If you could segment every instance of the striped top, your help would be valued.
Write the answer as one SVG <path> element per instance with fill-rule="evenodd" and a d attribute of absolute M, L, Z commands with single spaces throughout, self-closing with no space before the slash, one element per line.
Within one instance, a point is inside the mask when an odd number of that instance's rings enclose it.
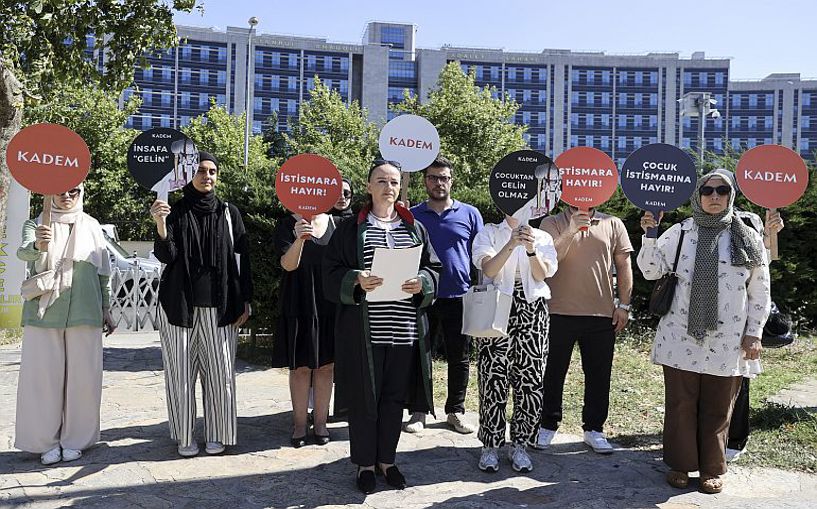
<path fill-rule="evenodd" d="M 403 345 L 410 345 L 418 340 L 417 319 L 416 309 L 410 297 L 399 301 L 373 302 L 368 303 L 368 317 L 372 344 L 392 346 Z M 414 247 L 416 244 L 402 221 L 385 224 L 370 217 L 370 225 L 366 232 L 363 248 L 364 268 L 370 271 L 376 248 L 385 248 L 398 249 Z"/>

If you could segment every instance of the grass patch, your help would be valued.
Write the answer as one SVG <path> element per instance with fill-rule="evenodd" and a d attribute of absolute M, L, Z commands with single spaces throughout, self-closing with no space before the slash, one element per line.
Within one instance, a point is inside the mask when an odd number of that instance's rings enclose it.
<path fill-rule="evenodd" d="M 17 343 L 21 340 L 22 336 L 22 328 L 18 328 L 4 329 L 0 329 L 0 346 L 5 345 L 12 345 Z"/>
<path fill-rule="evenodd" d="M 762 354 L 765 373 L 752 381 L 750 415 L 752 430 L 746 454 L 740 459 L 740 464 L 813 472 L 817 471 L 817 416 L 801 409 L 793 409 L 766 402 L 766 399 L 786 387 L 810 377 L 817 377 L 817 340 L 813 338 L 800 338 L 794 345 L 779 349 L 767 349 Z M 613 440 L 622 446 L 640 448 L 660 448 L 664 409 L 664 387 L 661 367 L 650 363 L 650 352 L 652 333 L 648 329 L 628 333 L 617 342 L 611 384 L 610 409 L 606 430 Z M 581 434 L 581 414 L 584 386 L 578 350 L 575 350 L 568 374 L 564 391 L 564 419 L 559 429 L 568 433 Z M 433 372 L 435 404 L 441 408 L 446 400 L 447 370 L 445 362 L 435 359 Z M 479 412 L 476 366 L 473 362 L 465 406 L 469 412 Z M 512 413 L 512 404 L 509 397 L 508 414 Z"/>

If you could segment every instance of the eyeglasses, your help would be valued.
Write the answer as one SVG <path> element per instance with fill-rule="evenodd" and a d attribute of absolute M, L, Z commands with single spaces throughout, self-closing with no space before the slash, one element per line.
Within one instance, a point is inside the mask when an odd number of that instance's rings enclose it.
<path fill-rule="evenodd" d="M 452 179 L 452 177 L 450 176 L 430 175 L 426 175 L 425 178 L 430 181 L 445 184 L 449 183 Z"/>
<path fill-rule="evenodd" d="M 347 199 L 352 197 L 352 192 L 349 190 L 343 190 L 342 192 L 342 196 Z"/>
<path fill-rule="evenodd" d="M 67 191 L 63 193 L 60 193 L 60 196 L 66 194 L 70 197 L 72 198 L 76 198 L 81 192 L 82 191 L 78 188 L 74 188 L 72 189 Z"/>
<path fill-rule="evenodd" d="M 705 185 L 699 188 L 699 192 L 701 196 L 709 196 L 716 192 L 720 196 L 724 196 L 729 195 L 731 191 L 731 187 L 727 185 L 722 185 L 715 187 Z"/>

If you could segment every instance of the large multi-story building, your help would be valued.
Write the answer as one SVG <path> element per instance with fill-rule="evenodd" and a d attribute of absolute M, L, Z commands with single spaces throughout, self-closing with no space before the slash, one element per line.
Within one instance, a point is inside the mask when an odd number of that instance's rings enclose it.
<path fill-rule="evenodd" d="M 700 51 L 685 59 L 674 53 L 652 53 L 628 56 L 546 49 L 538 53 L 444 46 L 433 50 L 416 48 L 416 26 L 410 24 L 371 22 L 366 26 L 361 44 L 334 43 L 318 38 L 263 34 L 244 28 L 211 29 L 179 26 L 180 46 L 148 57 L 150 69 L 137 69 L 135 84 L 125 94 L 139 93 L 144 101 L 139 112 L 129 119 L 129 126 L 141 129 L 184 126 L 192 117 L 206 113 L 212 101 L 239 115 L 247 110 L 255 133 L 269 126 L 286 131 L 318 78 L 348 102 L 358 100 L 374 122 L 382 123 L 394 117 L 391 107 L 409 93 L 426 100 L 445 64 L 457 61 L 465 71 L 474 73 L 477 85 L 495 87 L 497 97 L 512 97 L 520 106 L 514 122 L 527 125 L 526 139 L 532 148 L 554 156 L 573 146 L 591 146 L 605 151 L 619 163 L 641 145 L 662 142 L 697 150 L 698 117 L 683 116 L 678 102 L 687 92 L 709 92 L 722 116 L 705 120 L 705 148 L 721 154 L 728 145 L 738 149 L 768 143 L 783 144 L 810 158 L 817 146 L 817 81 L 801 80 L 799 74 L 773 74 L 761 81 L 729 81 L 729 60 L 708 58 Z"/>

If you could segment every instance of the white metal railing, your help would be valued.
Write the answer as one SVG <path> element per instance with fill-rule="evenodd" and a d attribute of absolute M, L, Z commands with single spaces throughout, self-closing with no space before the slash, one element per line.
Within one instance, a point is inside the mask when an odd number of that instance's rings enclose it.
<path fill-rule="evenodd" d="M 158 330 L 158 292 L 161 269 L 146 269 L 138 265 L 125 270 L 113 268 L 111 278 L 111 314 L 118 328 L 123 328 L 133 331 L 138 331 L 147 329 Z"/>

